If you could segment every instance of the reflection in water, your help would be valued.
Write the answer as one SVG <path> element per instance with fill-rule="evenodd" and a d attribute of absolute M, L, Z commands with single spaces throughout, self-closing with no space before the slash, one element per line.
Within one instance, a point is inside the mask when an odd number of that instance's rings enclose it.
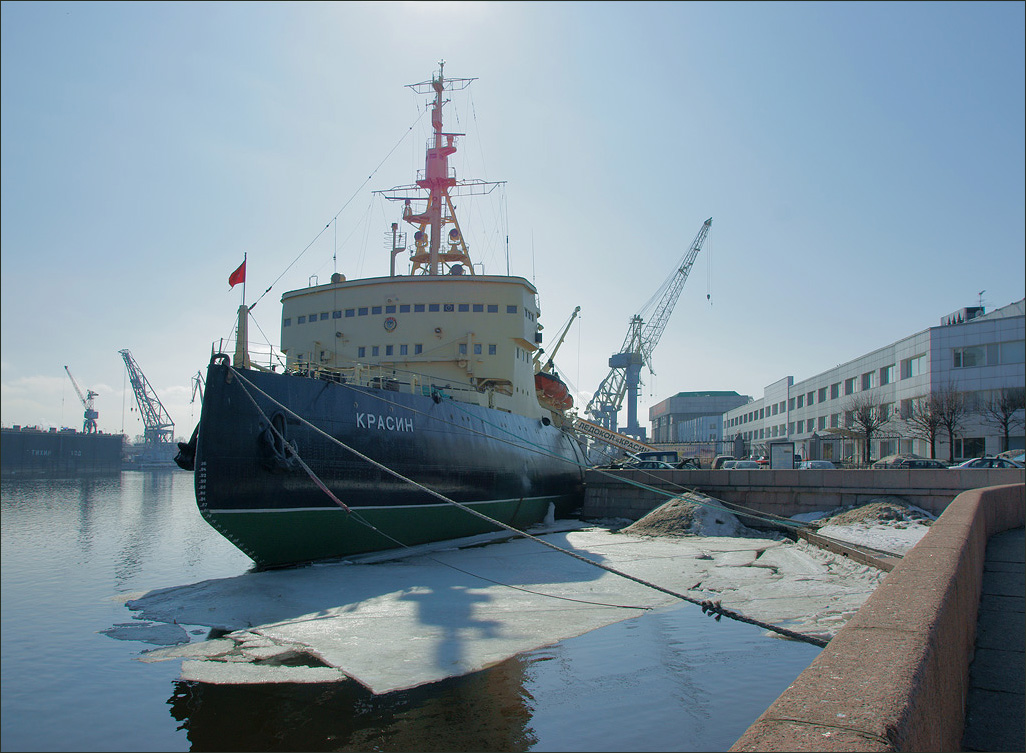
<path fill-rule="evenodd" d="M 416 688 L 377 696 L 355 682 L 301 685 L 275 684 L 233 686 L 177 681 L 169 703 L 172 715 L 186 732 L 193 751 L 233 750 L 386 751 L 461 751 L 466 750 L 521 751 L 530 749 L 537 741 L 528 725 L 532 715 L 529 696 L 523 689 L 527 658 L 515 657 L 485 671 Z"/>

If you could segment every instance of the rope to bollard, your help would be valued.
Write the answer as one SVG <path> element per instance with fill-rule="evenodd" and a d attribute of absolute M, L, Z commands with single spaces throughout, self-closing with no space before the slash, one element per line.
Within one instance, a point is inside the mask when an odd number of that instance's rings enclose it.
<path fill-rule="evenodd" d="M 717 621 L 724 617 L 756 626 L 792 639 L 821 647 L 827 646 L 828 641 L 754 619 L 722 606 L 719 601 L 697 599 L 666 588 L 590 559 L 497 520 L 452 499 L 401 474 L 333 437 L 266 393 L 241 374 L 235 367 L 228 365 L 230 370 L 237 378 L 299 421 L 325 438 L 367 462 L 397 478 L 435 497 L 505 530 L 610 573 L 673 597 L 701 607 L 703 613 L 713 617 Z M 328 495 L 354 518 L 403 547 L 408 546 L 375 528 L 360 516 L 354 513 L 328 490 Z M 253 403 L 259 413 L 267 420 L 266 416 L 244 385 L 242 390 Z M 314 478 L 315 484 L 324 491 L 328 489 L 319 478 Z M 306 463 L 300 463 L 310 476 L 316 476 Z M 298 453 L 290 446 L 290 452 L 298 458 Z M 269 419 L 268 424 L 277 433 Z"/>

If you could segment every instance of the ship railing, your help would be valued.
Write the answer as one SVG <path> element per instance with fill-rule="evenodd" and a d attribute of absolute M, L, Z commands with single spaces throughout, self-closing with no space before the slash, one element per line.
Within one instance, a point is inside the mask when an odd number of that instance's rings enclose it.
<path fill-rule="evenodd" d="M 330 366 L 313 362 L 298 361 L 287 369 L 291 375 L 308 377 L 341 384 L 349 384 L 365 388 L 422 395 L 428 397 L 437 394 L 444 398 L 452 398 L 464 402 L 479 403 L 481 399 L 481 392 L 470 385 L 438 384 L 429 376 L 412 372 L 400 372 L 395 369 L 369 364 L 356 364 L 352 366 Z"/>

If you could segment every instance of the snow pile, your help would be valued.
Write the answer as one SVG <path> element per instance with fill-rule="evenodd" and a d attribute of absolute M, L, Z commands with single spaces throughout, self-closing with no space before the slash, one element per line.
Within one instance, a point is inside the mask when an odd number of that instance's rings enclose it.
<path fill-rule="evenodd" d="M 696 492 L 692 492 L 672 499 L 649 513 L 641 519 L 621 530 L 622 533 L 644 536 L 683 536 L 687 535 L 729 537 L 743 537 L 751 535 L 751 531 L 740 522 L 738 518 L 719 501 Z"/>
<path fill-rule="evenodd" d="M 862 545 L 902 555 L 908 552 L 926 533 L 936 518 L 929 512 L 910 504 L 899 497 L 887 496 L 873 499 L 862 505 L 837 509 L 829 512 L 816 520 L 817 531 L 820 535 L 849 543 Z"/>

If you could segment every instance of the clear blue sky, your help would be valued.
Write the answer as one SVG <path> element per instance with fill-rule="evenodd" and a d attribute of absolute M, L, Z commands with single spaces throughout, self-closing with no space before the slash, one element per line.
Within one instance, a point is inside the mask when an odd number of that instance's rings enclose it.
<path fill-rule="evenodd" d="M 468 133 L 455 164 L 461 177 L 507 181 L 493 202 L 460 209 L 475 259 L 495 274 L 510 270 L 536 282 L 550 344 L 577 304 L 583 309 L 555 361 L 587 401 L 605 375 L 633 314 L 641 310 L 673 270 L 707 217 L 713 227 L 654 355 L 655 376 L 646 373 L 640 412 L 680 390 L 732 390 L 759 398 L 765 386 L 789 374 L 801 380 L 939 322 L 943 315 L 982 300 L 989 311 L 1024 297 L 1024 144 L 1024 2 L 303 3 L 2 3 L 2 296 L 2 423 L 81 427 L 82 410 L 63 368 L 67 364 L 82 387 L 96 390 L 101 431 L 143 433 L 118 350 L 129 348 L 176 423 L 176 434 L 187 437 L 200 414 L 190 381 L 207 363 L 213 342 L 230 335 L 241 295 L 226 279 L 248 253 L 247 302 L 274 285 L 256 306 L 251 336 L 278 342 L 281 293 L 338 271 L 350 276 L 388 274 L 385 235 L 398 210 L 369 192 L 409 182 L 424 158 L 423 100 L 404 86 L 429 79 L 443 58 L 447 75 L 478 79 L 453 101 L 448 127 Z"/>

